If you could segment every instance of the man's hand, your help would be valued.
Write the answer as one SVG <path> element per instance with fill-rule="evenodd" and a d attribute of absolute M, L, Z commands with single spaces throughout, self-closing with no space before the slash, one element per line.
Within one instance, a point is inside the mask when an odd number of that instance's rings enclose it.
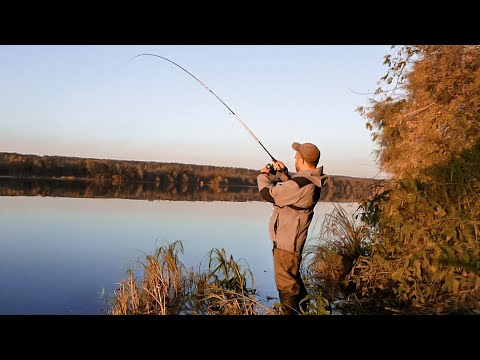
<path fill-rule="evenodd" d="M 282 171 L 286 173 L 287 169 L 284 163 L 280 161 L 275 160 L 272 164 L 267 164 L 267 166 L 260 170 L 261 173 L 274 174 L 278 171 Z"/>
<path fill-rule="evenodd" d="M 274 161 L 273 164 L 274 169 L 277 170 L 285 171 L 286 167 L 283 162 L 276 160 L 278 161 Z"/>
<path fill-rule="evenodd" d="M 260 173 L 264 173 L 269 174 L 276 175 L 277 171 L 274 166 L 275 165 L 269 164 L 267 164 L 264 168 L 260 170 Z"/>
<path fill-rule="evenodd" d="M 261 173 L 266 173 L 266 174 L 270 173 L 270 169 L 266 167 L 265 167 L 261 169 L 260 172 Z"/>

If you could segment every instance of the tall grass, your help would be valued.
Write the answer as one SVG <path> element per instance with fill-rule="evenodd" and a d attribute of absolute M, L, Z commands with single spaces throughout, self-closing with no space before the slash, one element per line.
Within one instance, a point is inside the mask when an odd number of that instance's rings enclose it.
<path fill-rule="evenodd" d="M 140 262 L 143 268 L 144 274 L 143 279 L 139 280 L 135 278 L 134 273 L 131 269 L 127 270 L 127 277 L 119 282 L 119 289 L 114 292 L 111 307 L 109 313 L 116 315 L 143 314 L 170 315 L 181 314 L 184 310 L 190 296 L 191 289 L 195 287 L 196 277 L 192 271 L 187 271 L 185 267 L 178 258 L 178 252 L 183 253 L 183 245 L 179 240 L 164 247 L 158 248 L 153 256 L 147 255 L 145 263 Z"/>
<path fill-rule="evenodd" d="M 204 283 L 197 294 L 201 299 L 201 307 L 199 313 L 203 314 L 220 315 L 254 315 L 272 313 L 272 310 L 262 305 L 256 298 L 256 291 L 254 285 L 254 278 L 248 264 L 245 260 L 236 261 L 232 256 L 228 257 L 223 249 L 212 249 L 206 257 L 207 263 L 207 269 L 203 277 Z"/>
<path fill-rule="evenodd" d="M 308 281 L 313 292 L 317 292 L 320 296 L 324 296 L 330 302 L 336 299 L 344 297 L 347 290 L 351 287 L 346 278 L 359 258 L 369 254 L 370 244 L 369 232 L 365 225 L 357 220 L 359 213 L 359 209 L 352 213 L 346 210 L 340 204 L 334 204 L 334 208 L 332 212 L 326 215 L 320 229 L 320 234 L 315 244 L 310 244 L 306 246 L 304 253 L 304 273 L 308 274 Z"/>
<path fill-rule="evenodd" d="M 264 306 L 256 297 L 253 275 L 248 265 L 227 256 L 224 249 L 213 249 L 206 255 L 207 264 L 205 270 L 196 272 L 192 269 L 187 269 L 179 259 L 178 254 L 183 252 L 183 244 L 178 241 L 171 244 L 158 248 L 153 256 L 147 255 L 145 263 L 141 263 L 143 270 L 143 279 L 136 279 L 133 270 L 129 269 L 126 277 L 119 282 L 119 289 L 113 293 L 107 313 L 114 315 L 132 315 L 136 314 L 169 315 L 244 315 L 278 314 L 277 309 Z"/>

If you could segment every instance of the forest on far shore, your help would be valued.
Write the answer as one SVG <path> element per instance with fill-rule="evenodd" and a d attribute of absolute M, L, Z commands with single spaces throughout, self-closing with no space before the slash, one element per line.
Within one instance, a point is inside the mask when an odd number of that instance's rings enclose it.
<path fill-rule="evenodd" d="M 154 188 L 159 191 L 182 194 L 198 191 L 206 187 L 215 192 L 230 191 L 234 188 L 247 187 L 256 187 L 256 177 L 259 170 L 231 167 L 223 167 L 175 163 L 83 158 L 60 156 L 43 156 L 1 152 L 0 157 L 0 176 L 24 179 L 51 179 L 69 181 L 80 181 L 99 182 L 116 187 L 123 187 L 127 184 L 142 184 L 138 190 L 145 186 L 150 190 Z M 341 176 L 334 175 L 328 178 L 327 185 L 322 192 L 321 201 L 346 202 L 356 202 L 367 198 L 373 191 L 375 185 L 379 185 L 383 182 L 379 180 Z M 252 192 L 252 197 L 257 196 L 256 192 Z"/>

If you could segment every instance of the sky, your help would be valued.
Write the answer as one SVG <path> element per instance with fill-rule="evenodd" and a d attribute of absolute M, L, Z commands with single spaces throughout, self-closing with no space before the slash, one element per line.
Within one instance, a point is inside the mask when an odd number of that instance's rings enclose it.
<path fill-rule="evenodd" d="M 359 106 L 368 106 L 378 81 L 386 72 L 382 57 L 390 52 L 390 45 L 136 45 L 0 45 L 0 152 L 13 152 L 25 154 L 70 156 L 94 158 L 168 162 L 260 169 L 272 160 L 258 141 L 278 160 L 283 161 L 289 169 L 294 169 L 294 150 L 290 147 L 293 142 L 312 142 L 321 150 L 320 164 L 328 175 L 383 178 L 388 175 L 380 171 L 374 153 L 376 146 L 365 126 L 365 120 L 354 110 Z M 186 72 L 166 60 L 150 56 L 133 57 L 144 52 L 165 57 L 183 67 L 202 82 L 233 110 L 257 138 L 253 137 L 217 98 Z"/>

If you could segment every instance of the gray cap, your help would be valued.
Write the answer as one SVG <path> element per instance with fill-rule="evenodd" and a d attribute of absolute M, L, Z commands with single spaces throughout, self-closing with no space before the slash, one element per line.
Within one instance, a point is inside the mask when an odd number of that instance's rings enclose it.
<path fill-rule="evenodd" d="M 304 143 L 302 144 L 295 142 L 292 144 L 292 148 L 300 153 L 300 154 L 304 160 L 314 163 L 319 161 L 320 157 L 320 150 L 314 144 L 310 143 Z"/>

